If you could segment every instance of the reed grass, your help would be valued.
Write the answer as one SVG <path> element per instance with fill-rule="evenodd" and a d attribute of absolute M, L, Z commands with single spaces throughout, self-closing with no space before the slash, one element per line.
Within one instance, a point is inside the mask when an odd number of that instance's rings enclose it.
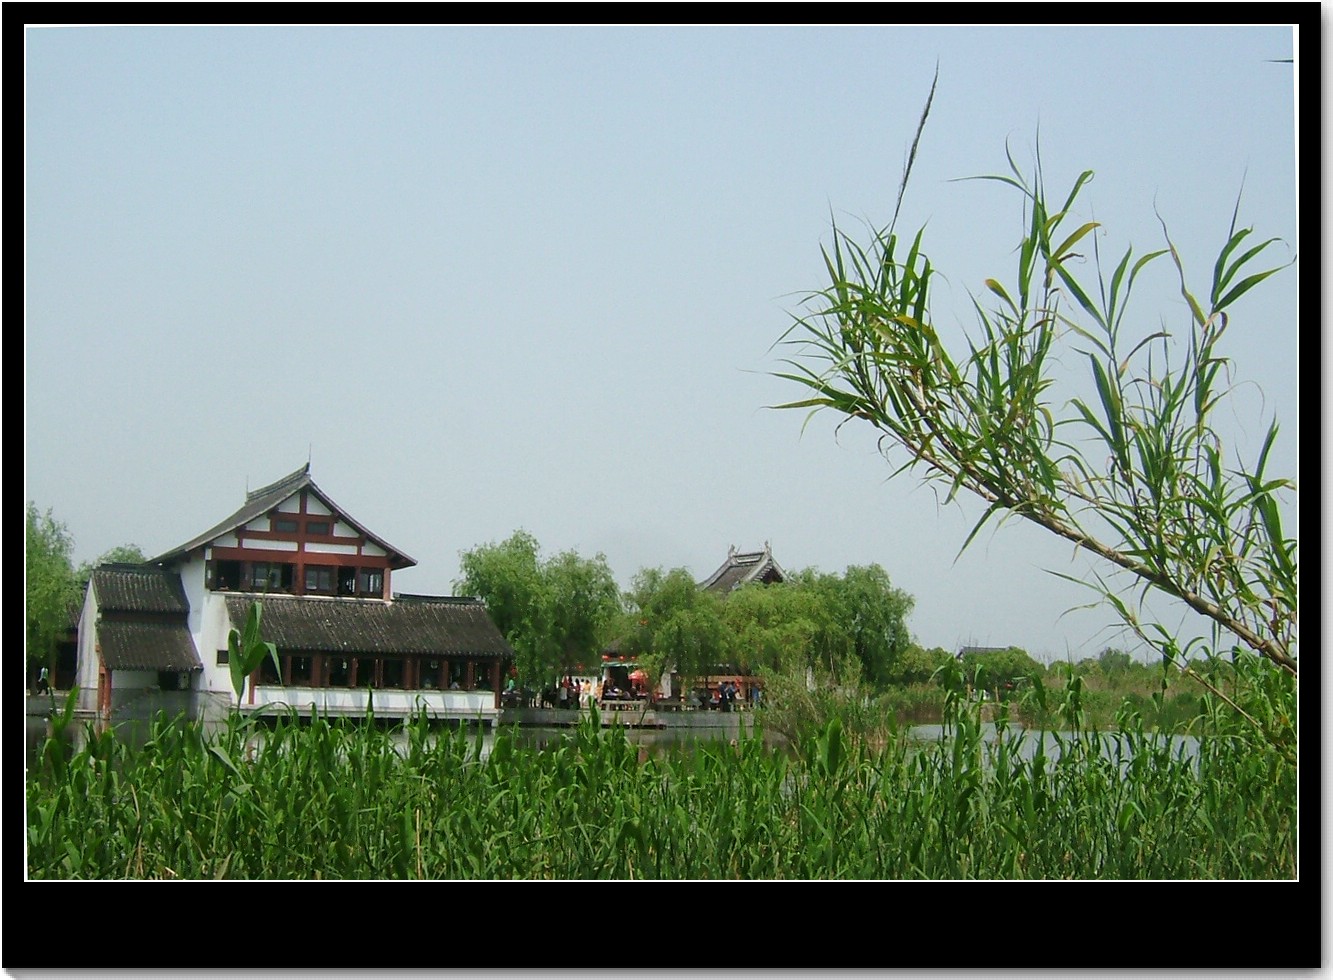
<path fill-rule="evenodd" d="M 29 774 L 27 790 L 27 871 L 32 879 L 807 879 L 1288 878 L 1296 876 L 1295 772 L 1291 761 L 1233 737 L 1232 712 L 1219 712 L 1217 737 L 1204 736 L 1194 758 L 1145 732 L 1133 715 L 1111 736 L 1084 729 L 1045 735 L 1035 755 L 1017 752 L 1018 731 L 1001 716 L 995 737 L 985 738 L 976 707 L 951 700 L 944 737 L 924 747 L 900 736 L 881 746 L 850 737 L 838 717 L 796 739 L 790 752 L 769 748 L 760 734 L 644 757 L 620 729 L 602 729 L 592 716 L 553 747 L 525 747 L 512 730 L 500 729 L 485 759 L 479 731 L 440 729 L 418 716 L 394 730 L 371 724 L 280 717 L 266 727 L 238 720 L 209 736 L 197 725 L 158 719 L 141 748 L 91 731 L 79 752 L 54 747 Z"/>

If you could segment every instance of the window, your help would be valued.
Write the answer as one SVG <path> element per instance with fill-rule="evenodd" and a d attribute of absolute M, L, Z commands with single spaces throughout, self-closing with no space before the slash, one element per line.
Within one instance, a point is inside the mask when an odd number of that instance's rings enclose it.
<path fill-rule="evenodd" d="M 362 594 L 377 597 L 382 595 L 383 587 L 383 572 L 378 569 L 360 569 L 358 574 L 357 591 Z"/>
<path fill-rule="evenodd" d="M 325 662 L 328 687 L 351 687 L 351 674 L 352 660 L 337 656 L 326 656 Z"/>
<path fill-rule="evenodd" d="M 229 665 L 229 650 L 225 649 L 218 649 L 216 656 L 216 665 Z"/>
<path fill-rule="evenodd" d="M 334 568 L 330 566 L 312 566 L 305 567 L 305 592 L 310 593 L 332 594 L 334 590 Z"/>
<path fill-rule="evenodd" d="M 383 660 L 382 687 L 387 688 L 405 688 L 405 664 L 403 659 L 390 657 Z"/>
<path fill-rule="evenodd" d="M 265 656 L 261 661 L 259 670 L 257 683 L 265 684 L 278 685 L 282 683 L 281 677 L 274 667 L 271 657 Z"/>
<path fill-rule="evenodd" d="M 338 569 L 338 595 L 356 595 L 356 568 L 344 566 Z"/>
<path fill-rule="evenodd" d="M 306 522 L 306 533 L 309 535 L 327 535 L 331 533 L 331 526 L 329 521 L 323 520 L 316 521 L 312 520 Z"/>
<path fill-rule="evenodd" d="M 211 590 L 218 590 L 225 591 L 243 587 L 242 567 L 239 561 L 218 560 L 209 562 L 206 568 L 206 587 Z"/>
<path fill-rule="evenodd" d="M 158 671 L 158 678 L 159 689 L 163 691 L 189 690 L 189 673 L 177 672 Z"/>
<path fill-rule="evenodd" d="M 249 582 L 250 588 L 256 591 L 292 591 L 294 570 L 295 566 L 289 563 L 265 562 L 256 562 L 251 564 Z"/>
<path fill-rule="evenodd" d="M 272 528 L 273 532 L 294 533 L 298 530 L 298 522 L 293 518 L 279 517 L 273 519 Z"/>
<path fill-rule="evenodd" d="M 312 685 L 312 658 L 305 656 L 292 656 L 290 660 L 290 685 L 308 686 Z"/>

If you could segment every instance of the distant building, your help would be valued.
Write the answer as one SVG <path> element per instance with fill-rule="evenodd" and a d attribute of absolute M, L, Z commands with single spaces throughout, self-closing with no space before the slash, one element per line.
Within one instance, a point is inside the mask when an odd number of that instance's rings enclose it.
<path fill-rule="evenodd" d="M 232 629 L 243 630 L 251 602 L 261 603 L 261 637 L 277 645 L 280 672 L 267 660 L 247 684 L 241 707 L 246 711 L 277 703 L 329 714 L 363 715 L 372 706 L 376 716 L 406 716 L 421 707 L 438 716 L 491 717 L 498 714 L 503 672 L 514 655 L 478 598 L 396 595 L 391 590 L 391 573 L 417 563 L 354 519 L 313 482 L 308 465 L 249 494 L 237 511 L 202 534 L 142 565 L 108 564 L 93 570 L 79 622 L 77 680 L 82 692 L 80 706 L 108 719 L 145 716 L 158 708 L 206 717 L 227 711 L 235 700 L 228 661 L 228 637 Z"/>
<path fill-rule="evenodd" d="M 725 595 L 744 585 L 752 583 L 771 584 L 785 582 L 787 575 L 772 556 L 770 545 L 766 542 L 763 550 L 758 552 L 737 552 L 734 545 L 730 547 L 727 558 L 717 570 L 700 584 L 700 588 Z"/>

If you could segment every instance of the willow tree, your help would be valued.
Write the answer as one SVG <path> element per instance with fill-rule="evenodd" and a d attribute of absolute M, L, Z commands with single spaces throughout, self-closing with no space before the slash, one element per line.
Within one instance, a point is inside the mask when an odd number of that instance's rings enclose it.
<path fill-rule="evenodd" d="M 1206 620 L 1214 649 L 1252 650 L 1291 682 L 1297 673 L 1297 543 L 1282 531 L 1280 496 L 1296 492 L 1294 481 L 1267 471 L 1279 424 L 1271 420 L 1256 457 L 1246 461 L 1230 450 L 1214 419 L 1231 392 L 1231 368 L 1223 347 L 1233 304 L 1285 266 L 1264 261 L 1276 239 L 1257 240 L 1233 218 L 1204 290 L 1194 288 L 1164 222 L 1162 248 L 1136 256 L 1130 248 L 1104 266 L 1098 245 L 1101 223 L 1073 219 L 1074 205 L 1094 174 L 1083 171 L 1063 197 L 1047 197 L 1039 155 L 1029 176 L 1008 155 L 1009 173 L 981 176 L 1022 197 L 1024 206 L 1016 269 L 1008 278 L 987 278 L 973 303 L 976 325 L 962 346 L 945 344 L 931 317 L 930 292 L 936 273 L 927 256 L 923 228 L 909 241 L 894 234 L 896 219 L 861 242 L 835 225 L 831 246 L 823 249 L 829 285 L 811 294 L 778 345 L 794 350 L 776 375 L 803 387 L 807 396 L 777 407 L 835 414 L 877 429 L 882 452 L 897 469 L 943 487 L 946 501 L 967 493 L 983 500 L 985 511 L 962 544 L 964 550 L 988 521 L 1017 518 L 1036 524 L 1133 578 L 1141 588 L 1122 588 L 1123 576 L 1094 572 L 1085 580 L 1139 637 L 1181 665 L 1188 654 L 1173 633 L 1142 614 L 1144 595 L 1155 590 L 1183 603 Z M 1160 329 L 1141 329 L 1127 316 L 1134 288 L 1147 265 L 1169 262 L 1187 311 Z M 1087 386 L 1061 389 L 1055 364 L 1085 366 Z M 917 146 L 914 141 L 898 195 L 900 208 Z M 928 100 L 915 136 L 919 140 L 931 105 Z"/>
<path fill-rule="evenodd" d="M 637 572 L 625 597 L 627 609 L 622 625 L 620 644 L 622 652 L 636 657 L 654 689 L 666 673 L 675 672 L 686 678 L 701 678 L 710 674 L 734 651 L 724 616 L 724 602 L 716 593 L 700 588 L 686 569 L 645 568 Z"/>
<path fill-rule="evenodd" d="M 597 661 L 620 613 L 620 591 L 603 554 L 586 559 L 571 550 L 544 558 L 536 538 L 520 529 L 503 542 L 483 544 L 460 554 L 462 578 L 455 586 L 455 593 L 483 597 L 490 617 L 515 652 L 515 666 L 523 683 L 541 684 Z"/>
<path fill-rule="evenodd" d="M 79 592 L 72 565 L 73 538 L 65 524 L 55 519 L 50 508 L 40 513 L 34 502 L 28 502 L 26 514 L 25 544 L 26 650 L 29 670 L 33 672 L 44 665 L 54 673 L 56 644 L 59 637 L 69 629 Z"/>

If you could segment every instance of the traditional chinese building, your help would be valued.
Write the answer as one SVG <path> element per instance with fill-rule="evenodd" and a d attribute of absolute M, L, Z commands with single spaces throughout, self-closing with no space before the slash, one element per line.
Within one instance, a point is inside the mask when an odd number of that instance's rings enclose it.
<path fill-rule="evenodd" d="M 764 584 L 780 583 L 786 581 L 786 574 L 773 557 L 768 542 L 760 552 L 737 552 L 734 545 L 730 547 L 727 558 L 713 574 L 699 584 L 700 588 L 725 595 L 744 585 L 753 583 Z"/>
<path fill-rule="evenodd" d="M 94 570 L 80 616 L 78 671 L 82 707 L 109 719 L 160 707 L 206 718 L 225 711 L 237 700 L 230 677 L 228 638 L 232 629 L 242 630 L 252 602 L 261 604 L 261 637 L 277 646 L 280 670 L 269 661 L 249 680 L 239 706 L 245 711 L 284 703 L 304 712 L 355 715 L 404 716 L 422 707 L 437 717 L 493 718 L 498 713 L 502 673 L 514 656 L 478 598 L 393 594 L 392 573 L 417 563 L 349 515 L 313 482 L 307 465 L 278 481 L 248 493 L 239 510 L 203 533 L 142 565 L 108 564 Z"/>

